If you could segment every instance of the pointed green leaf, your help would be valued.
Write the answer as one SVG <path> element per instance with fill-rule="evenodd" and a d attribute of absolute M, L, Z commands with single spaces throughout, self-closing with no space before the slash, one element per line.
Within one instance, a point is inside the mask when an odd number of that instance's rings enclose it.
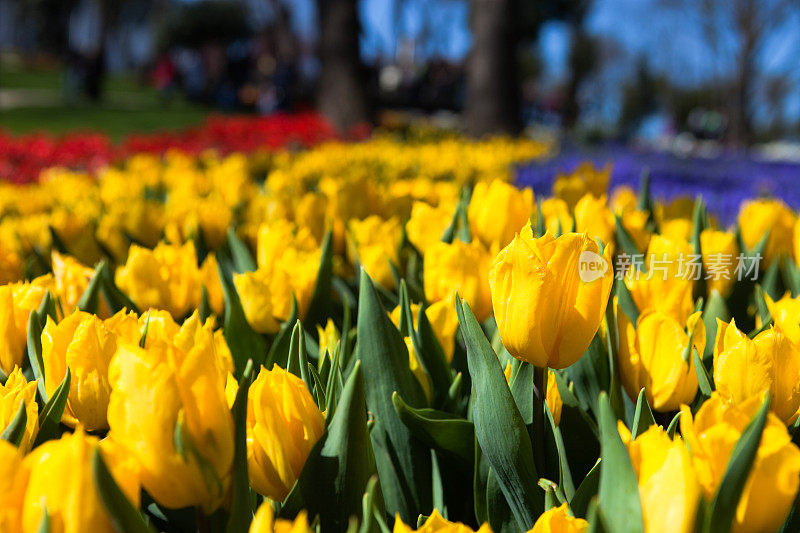
<path fill-rule="evenodd" d="M 251 328 L 246 319 L 239 296 L 234 286 L 231 273 L 225 271 L 222 261 L 218 265 L 218 273 L 222 286 L 225 303 L 225 317 L 223 329 L 223 334 L 231 352 L 234 364 L 234 375 L 240 378 L 249 359 L 253 360 L 254 365 L 258 368 L 264 363 L 267 352 L 266 340 Z"/>
<path fill-rule="evenodd" d="M 308 371 L 308 362 L 305 344 L 305 334 L 301 322 L 298 320 L 295 324 L 291 338 L 288 359 L 286 363 L 286 370 L 302 379 L 309 391 L 313 393 L 313 389 L 314 383 Z"/>
<path fill-rule="evenodd" d="M 610 529 L 616 533 L 643 533 L 643 517 L 637 479 L 628 452 L 619 435 L 617 428 L 617 420 L 613 414 L 608 396 L 602 392 L 599 401 L 599 421 L 601 433 L 602 459 L 599 487 L 599 507 Z"/>
<path fill-rule="evenodd" d="M 615 232 L 616 240 L 619 245 L 621 251 L 629 256 L 635 256 L 642 253 L 637 247 L 633 239 L 624 227 L 621 218 L 615 213 L 615 225 L 616 227 Z"/>
<path fill-rule="evenodd" d="M 543 510 L 543 494 L 537 484 L 538 478 L 534 464 L 533 451 L 527 428 L 505 381 L 503 371 L 495 354 L 468 305 L 456 297 L 456 308 L 460 326 L 467 348 L 468 365 L 473 381 L 474 398 L 473 415 L 476 435 L 482 451 L 496 475 L 501 488 L 521 530 L 526 531 L 533 527 L 536 519 Z"/>
<path fill-rule="evenodd" d="M 85 290 L 77 304 L 77 308 L 81 311 L 96 314 L 98 309 L 100 294 L 102 286 L 102 271 L 104 262 L 100 262 L 95 268 L 92 276 Z"/>
<path fill-rule="evenodd" d="M 59 386 L 41 410 L 39 416 L 39 429 L 34 443 L 34 447 L 56 436 L 58 429 L 69 395 L 71 383 L 71 369 L 67 367 L 66 374 Z"/>
<path fill-rule="evenodd" d="M 364 381 L 361 369 L 361 363 L 357 362 L 344 388 L 336 413 L 328 426 L 327 432 L 313 448 L 295 486 L 284 502 L 279 515 L 290 519 L 305 508 L 312 517 L 318 514 L 322 531 L 341 531 L 346 529 L 350 516 L 361 515 L 362 497 L 370 479 L 376 472 L 375 462 L 367 428 Z"/>
<path fill-rule="evenodd" d="M 599 488 L 601 466 L 601 462 L 599 459 L 591 470 L 590 470 L 576 490 L 574 495 L 570 500 L 570 507 L 573 511 L 576 517 L 586 518 L 590 503 L 594 499 L 598 492 Z"/>
<path fill-rule="evenodd" d="M 298 318 L 298 309 L 296 299 L 293 298 L 292 308 L 289 319 L 286 322 L 282 323 L 279 331 L 272 340 L 264 365 L 267 369 L 271 369 L 274 364 L 283 362 L 287 360 L 294 328 Z"/>
<path fill-rule="evenodd" d="M 229 227 L 227 233 L 227 244 L 233 260 L 233 265 L 237 272 L 240 273 L 255 271 L 257 269 L 257 265 L 250 252 L 247 246 L 237 235 L 233 227 Z"/>
<path fill-rule="evenodd" d="M 92 459 L 92 474 L 97 490 L 97 494 L 106 510 L 115 530 L 121 533 L 155 533 L 144 520 L 142 516 L 133 506 L 117 484 L 103 459 L 100 448 L 96 447 Z"/>
<path fill-rule="evenodd" d="M 27 422 L 27 415 L 25 403 L 23 399 L 20 399 L 20 403 L 17 412 L 0 436 L 0 439 L 7 441 L 15 446 L 19 447 L 23 439 L 25 433 Z"/>
<path fill-rule="evenodd" d="M 37 311 L 31 311 L 28 322 L 27 335 L 27 350 L 29 362 L 35 379 L 38 380 L 37 387 L 39 395 L 44 403 L 48 401 L 48 396 L 45 386 L 45 379 L 44 366 L 42 356 L 42 347 L 41 340 L 42 330 L 41 321 Z"/>
<path fill-rule="evenodd" d="M 248 360 L 242 376 L 239 380 L 237 393 L 231 410 L 234 423 L 234 451 L 232 489 L 232 494 L 229 519 L 226 528 L 226 533 L 247 533 L 252 520 L 251 501 L 247 462 L 246 426 L 248 395 L 250 386 L 254 376 L 254 366 L 252 360 Z"/>
<path fill-rule="evenodd" d="M 744 431 L 738 441 L 727 464 L 726 470 L 719 488 L 711 503 L 710 511 L 707 515 L 704 531 L 710 533 L 725 531 L 729 531 L 733 523 L 738 504 L 757 454 L 769 410 L 769 395 L 765 395 L 765 399 L 759 411 Z"/>
<path fill-rule="evenodd" d="M 467 420 L 448 413 L 428 408 L 416 409 L 407 405 L 396 391 L 392 397 L 394 407 L 403 423 L 413 432 L 414 436 L 422 441 L 428 446 L 435 449 L 450 453 L 462 460 L 468 465 L 472 463 L 474 459 L 473 443 L 474 439 L 474 425 Z"/>
<path fill-rule="evenodd" d="M 700 357 L 696 347 L 692 347 L 692 360 L 697 375 L 699 388 L 702 394 L 706 397 L 710 397 L 714 389 L 713 381 L 701 358 Z"/>
<path fill-rule="evenodd" d="M 139 314 L 139 310 L 132 300 L 119 289 L 116 284 L 107 263 L 101 262 L 99 267 L 100 269 L 99 273 L 102 277 L 102 293 L 112 314 L 124 309 Z"/>
<path fill-rule="evenodd" d="M 315 287 L 310 302 L 305 318 L 306 323 L 313 329 L 314 324 L 324 325 L 329 314 L 331 299 L 333 272 L 333 239 L 332 232 L 328 231 L 325 236 L 322 243 L 320 264 L 318 269 Z"/>
<path fill-rule="evenodd" d="M 647 400 L 644 387 L 642 388 L 638 396 L 637 401 L 633 424 L 631 428 L 631 438 L 634 439 L 646 431 L 651 426 L 656 424 L 654 417 Z"/>

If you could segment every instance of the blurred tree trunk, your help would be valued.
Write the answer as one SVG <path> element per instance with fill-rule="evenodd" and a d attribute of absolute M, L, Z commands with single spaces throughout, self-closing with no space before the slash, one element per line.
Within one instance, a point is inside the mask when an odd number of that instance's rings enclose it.
<path fill-rule="evenodd" d="M 519 38 L 517 28 L 519 8 L 517 0 L 471 0 L 471 27 L 473 42 L 467 65 L 467 96 L 465 112 L 465 124 L 467 133 L 474 137 L 496 134 L 516 134 L 521 130 L 520 99 L 517 52 Z"/>
<path fill-rule="evenodd" d="M 761 30 L 756 11 L 758 8 L 756 0 L 739 0 L 734 6 L 734 18 L 741 40 L 741 47 L 738 60 L 734 86 L 732 121 L 732 132 L 734 140 L 740 145 L 747 146 L 753 142 L 753 130 L 751 112 L 751 101 L 755 85 L 754 81 L 757 71 L 756 64 L 757 60 L 756 53 Z"/>
<path fill-rule="evenodd" d="M 317 0 L 320 32 L 319 45 L 319 55 L 321 63 L 321 72 L 317 97 L 318 109 L 340 132 L 347 132 L 357 125 L 369 121 L 369 107 L 367 102 L 366 81 L 360 60 L 359 47 L 360 26 L 358 17 L 356 0 Z"/>
<path fill-rule="evenodd" d="M 569 56 L 569 77 L 565 89 L 562 111 L 562 122 L 565 129 L 572 129 L 577 122 L 580 114 L 580 105 L 578 101 L 579 88 L 594 70 L 596 65 L 596 43 L 587 33 L 585 27 L 585 20 L 592 4 L 592 0 L 574 0 L 570 5 L 570 10 L 566 19 L 572 30 L 572 39 Z"/>

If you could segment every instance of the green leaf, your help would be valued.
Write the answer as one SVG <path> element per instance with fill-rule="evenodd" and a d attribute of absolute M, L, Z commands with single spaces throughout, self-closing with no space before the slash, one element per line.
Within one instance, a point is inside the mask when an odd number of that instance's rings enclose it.
<path fill-rule="evenodd" d="M 227 233 L 227 242 L 236 272 L 241 273 L 254 271 L 257 269 L 257 265 L 245 243 L 237 235 L 233 227 L 229 227 Z"/>
<path fill-rule="evenodd" d="M 31 311 L 28 322 L 27 335 L 27 351 L 30 364 L 35 379 L 38 380 L 37 387 L 39 395 L 43 402 L 48 402 L 48 397 L 45 386 L 45 379 L 44 366 L 42 356 L 42 350 L 41 339 L 42 331 L 41 320 L 37 311 Z"/>
<path fill-rule="evenodd" d="M 102 286 L 102 271 L 104 262 L 100 262 L 95 268 L 92 276 L 88 284 L 86 289 L 77 303 L 77 308 L 82 311 L 93 314 L 97 314 L 99 303 L 100 294 Z"/>
<path fill-rule="evenodd" d="M 512 396 L 497 358 L 469 306 L 456 296 L 456 309 L 463 337 L 466 343 L 469 369 L 473 380 L 474 399 L 473 414 L 476 436 L 482 450 L 497 478 L 503 493 L 521 530 L 530 530 L 543 509 L 543 494 L 537 483 L 538 479 L 535 466 L 531 441 L 523 419 Z"/>
<path fill-rule="evenodd" d="M 417 318 L 416 331 L 412 327 L 411 337 L 414 348 L 421 364 L 430 377 L 433 391 L 433 404 L 438 407 L 443 407 L 449 403 L 449 390 L 453 382 L 452 374 L 443 350 L 428 319 L 425 309 L 421 308 Z"/>
<path fill-rule="evenodd" d="M 731 529 L 739 501 L 757 454 L 763 431 L 766 423 L 770 402 L 769 395 L 766 395 L 761 407 L 757 414 L 744 431 L 738 441 L 727 464 L 726 470 L 719 488 L 710 505 L 710 511 L 706 516 L 704 531 L 708 533 L 727 531 Z"/>
<path fill-rule="evenodd" d="M 59 321 L 56 306 L 56 299 L 48 288 L 46 291 L 38 310 L 38 314 L 41 326 L 43 329 L 47 319 L 49 317 L 55 322 Z"/>
<path fill-rule="evenodd" d="M 558 456 L 559 476 L 559 486 L 568 500 L 572 499 L 575 493 L 575 489 L 569 464 L 566 450 L 559 426 L 556 424 L 548 405 L 545 402 L 544 406 L 549 424 L 550 432 L 551 432 L 555 443 Z"/>
<path fill-rule="evenodd" d="M 234 286 L 231 273 L 225 270 L 222 262 L 218 262 L 218 272 L 223 291 L 225 306 L 225 317 L 223 329 L 223 334 L 231 352 L 234 364 L 234 375 L 240 378 L 249 359 L 253 359 L 253 363 L 257 368 L 264 364 L 267 353 L 267 345 L 263 337 L 252 329 L 246 319 L 239 296 Z"/>
<path fill-rule="evenodd" d="M 293 329 L 290 344 L 289 354 L 286 364 L 286 370 L 302 379 L 309 391 L 313 394 L 313 389 L 314 385 L 313 380 L 308 370 L 308 361 L 305 344 L 305 334 L 301 322 L 297 320 Z"/>
<path fill-rule="evenodd" d="M 629 256 L 635 256 L 642 253 L 637 247 L 633 239 L 624 227 L 621 219 L 617 213 L 615 216 L 616 229 L 615 230 L 616 240 L 619 245 L 621 251 Z"/>
<path fill-rule="evenodd" d="M 251 494 L 249 483 L 247 460 L 246 425 L 248 397 L 249 389 L 253 379 L 254 369 L 253 361 L 249 359 L 242 376 L 239 380 L 237 393 L 231 410 L 234 423 L 234 451 L 232 485 L 232 494 L 229 519 L 226 528 L 226 533 L 247 533 L 253 517 L 251 507 Z"/>
<path fill-rule="evenodd" d="M 385 521 L 385 510 L 383 506 L 383 497 L 380 488 L 379 480 L 377 475 L 373 475 L 369 480 L 364 494 L 362 500 L 362 517 L 360 525 L 357 530 L 358 533 L 391 533 Z"/>
<path fill-rule="evenodd" d="M 350 516 L 362 515 L 362 498 L 369 481 L 376 473 L 375 461 L 367 428 L 365 387 L 360 363 L 357 361 L 346 383 L 339 404 L 326 432 L 313 448 L 294 487 L 284 502 L 279 515 L 290 519 L 305 508 L 311 517 L 318 514 L 322 531 L 341 531 L 346 530 Z"/>
<path fill-rule="evenodd" d="M 575 492 L 574 496 L 570 500 L 570 506 L 576 517 L 587 517 L 587 512 L 590 506 L 590 502 L 594 499 L 598 492 L 600 479 L 601 465 L 601 461 L 599 459 L 582 481 Z"/>
<path fill-rule="evenodd" d="M 599 485 L 599 508 L 610 530 L 616 533 L 643 533 L 643 517 L 637 479 L 628 452 L 619 435 L 617 428 L 617 420 L 613 414 L 608 396 L 602 392 L 599 401 L 599 420 L 601 435 L 602 464 Z"/>
<path fill-rule="evenodd" d="M 631 428 L 631 438 L 634 439 L 646 431 L 651 426 L 656 424 L 654 417 L 646 397 L 644 388 L 642 388 L 638 396 L 637 401 L 633 424 Z"/>
<path fill-rule="evenodd" d="M 19 447 L 24 437 L 27 423 L 27 415 L 25 403 L 23 399 L 20 399 L 20 403 L 17 412 L 4 431 L 0 435 L 0 439 L 4 440 L 18 447 Z"/>
<path fill-rule="evenodd" d="M 653 212 L 653 203 L 651 193 L 650 180 L 651 174 L 649 168 L 644 168 L 640 176 L 639 193 L 637 203 L 637 209 L 644 211 Z"/>
<path fill-rule="evenodd" d="M 611 373 L 609 357 L 603 338 L 599 335 L 595 335 L 586 352 L 576 363 L 565 369 L 565 373 L 574 384 L 573 391 L 580 403 L 581 408 L 585 411 L 597 412 L 597 399 L 601 391 L 610 391 L 611 381 Z"/>
<path fill-rule="evenodd" d="M 780 277 L 780 263 L 787 258 L 782 257 L 777 260 L 772 261 L 772 262 L 767 269 L 761 282 L 761 286 L 766 293 L 774 300 L 779 299 L 782 295 L 783 289 Z"/>
<path fill-rule="evenodd" d="M 50 533 L 51 528 L 50 527 L 50 519 L 48 511 L 46 505 L 43 510 L 39 525 L 36 533 Z"/>
<path fill-rule="evenodd" d="M 700 392 L 706 397 L 710 397 L 714 389 L 713 381 L 697 351 L 696 347 L 692 347 L 692 360 L 697 375 Z"/>
<path fill-rule="evenodd" d="M 315 287 L 310 302 L 305 318 L 306 323 L 310 326 L 318 325 L 324 325 L 329 314 L 331 305 L 332 279 L 333 277 L 333 239 L 332 232 L 328 231 L 325 236 L 322 243 L 320 264 L 318 269 Z"/>
<path fill-rule="evenodd" d="M 148 526 L 141 514 L 133 506 L 119 487 L 108 469 L 102 457 L 100 448 L 96 446 L 92 460 L 92 475 L 97 488 L 96 492 L 106 510 L 115 530 L 121 533 L 155 533 L 152 529 Z"/>
<path fill-rule="evenodd" d="M 714 344 L 713 339 L 716 339 L 717 323 L 717 318 L 725 322 L 730 322 L 731 316 L 727 306 L 725 300 L 716 289 L 712 289 L 707 300 L 703 314 L 703 320 L 706 332 L 706 338 L 712 341 L 707 343 L 703 355 L 704 360 L 712 356 Z"/>
<path fill-rule="evenodd" d="M 208 318 L 213 312 L 210 305 L 208 290 L 205 285 L 201 285 L 201 296 L 200 303 L 198 307 L 198 315 L 201 323 L 204 324 Z"/>
<path fill-rule="evenodd" d="M 449 453 L 460 459 L 469 466 L 474 461 L 474 427 L 472 423 L 465 419 L 457 417 L 449 413 L 427 408 L 418 409 L 408 406 L 396 391 L 392 396 L 393 405 L 399 417 L 415 436 L 429 447 Z"/>
<path fill-rule="evenodd" d="M 362 270 L 360 283 L 357 328 L 358 338 L 356 352 L 363 367 L 367 404 L 375 419 L 375 426 L 371 432 L 379 476 L 386 503 L 387 512 L 391 515 L 398 513 L 405 522 L 409 523 L 419 515 L 430 510 L 432 501 L 431 470 L 429 450 L 418 441 L 397 415 L 392 402 L 392 392 L 397 391 L 410 406 L 417 407 L 425 406 L 427 401 L 421 386 L 409 368 L 409 356 L 404 340 L 388 316 L 368 275 Z"/>
<path fill-rule="evenodd" d="M 669 424 L 667 429 L 667 433 L 671 440 L 673 439 L 676 431 L 678 427 L 679 420 L 682 412 L 680 410 L 672 419 Z"/>
<path fill-rule="evenodd" d="M 39 429 L 34 443 L 34 447 L 56 436 L 58 432 L 59 425 L 68 399 L 71 383 L 71 369 L 67 367 L 66 373 L 61 383 L 47 402 L 42 409 L 38 417 Z"/>
<path fill-rule="evenodd" d="M 615 285 L 615 289 L 618 299 L 618 303 L 620 308 L 630 320 L 633 324 L 637 323 L 640 313 L 634 300 L 627 286 L 624 282 L 624 280 L 616 280 Z"/>

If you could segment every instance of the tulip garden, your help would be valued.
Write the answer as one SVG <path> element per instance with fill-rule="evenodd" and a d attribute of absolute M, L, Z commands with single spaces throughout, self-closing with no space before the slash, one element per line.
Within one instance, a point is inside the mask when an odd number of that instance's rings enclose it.
<path fill-rule="evenodd" d="M 779 198 L 744 198 L 729 222 L 698 197 L 654 195 L 647 172 L 636 185 L 611 183 L 611 165 L 580 164 L 566 172 L 550 171 L 544 193 L 517 180 L 543 166 L 558 150 L 551 142 L 505 138 L 472 140 L 437 131 L 375 132 L 345 142 L 314 115 L 216 119 L 187 132 L 143 136 L 115 145 L 101 135 L 0 137 L 0 532 L 459 532 L 800 532 L 800 218 Z"/>

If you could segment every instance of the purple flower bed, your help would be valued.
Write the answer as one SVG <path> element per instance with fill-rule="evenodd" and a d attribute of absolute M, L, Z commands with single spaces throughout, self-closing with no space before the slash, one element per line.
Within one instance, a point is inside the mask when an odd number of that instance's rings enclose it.
<path fill-rule="evenodd" d="M 521 186 L 531 186 L 537 194 L 550 195 L 552 184 L 557 174 L 574 170 L 580 162 L 589 160 L 600 166 L 609 162 L 613 163 L 611 186 L 628 185 L 637 188 L 642 172 L 649 168 L 653 197 L 662 200 L 669 200 L 677 196 L 686 195 L 693 196 L 702 195 L 712 213 L 716 214 L 723 225 L 734 223 L 741 204 L 745 199 L 766 195 L 779 197 L 794 209 L 800 209 L 800 164 L 759 161 L 741 154 L 728 154 L 713 159 L 691 158 L 682 159 L 670 154 L 640 151 L 631 148 L 614 146 L 597 151 L 566 150 L 548 161 L 534 163 L 518 168 L 517 183 Z"/>

